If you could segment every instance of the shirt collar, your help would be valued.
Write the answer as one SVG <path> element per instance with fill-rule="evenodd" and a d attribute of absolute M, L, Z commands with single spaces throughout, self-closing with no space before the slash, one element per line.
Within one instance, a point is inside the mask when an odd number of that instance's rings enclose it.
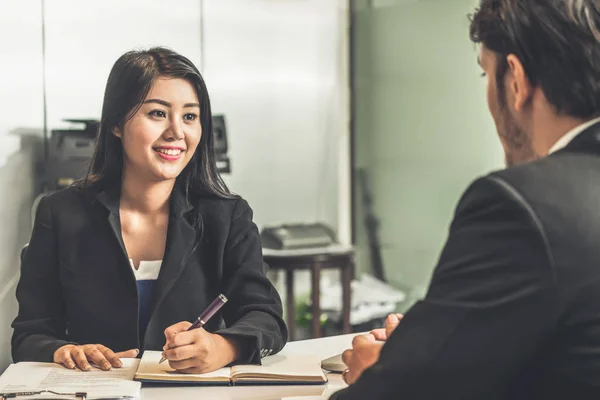
<path fill-rule="evenodd" d="M 177 182 L 173 188 L 170 199 L 170 214 L 178 218 L 193 209 L 193 205 L 189 201 L 185 188 L 183 188 L 181 184 Z M 97 195 L 98 200 L 109 210 L 111 214 L 119 215 L 120 195 L 120 187 L 112 190 L 102 190 Z"/>
<path fill-rule="evenodd" d="M 548 154 L 551 154 L 566 147 L 575 137 L 584 131 L 588 128 L 597 123 L 600 122 L 600 117 L 598 117 L 582 124 L 574 128 L 563 135 L 550 149 Z"/>

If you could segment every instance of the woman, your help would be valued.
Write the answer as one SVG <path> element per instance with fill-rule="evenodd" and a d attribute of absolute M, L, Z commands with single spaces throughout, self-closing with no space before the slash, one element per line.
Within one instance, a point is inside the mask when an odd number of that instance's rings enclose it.
<path fill-rule="evenodd" d="M 87 178 L 72 187 L 43 198 L 39 205 L 30 244 L 24 255 L 17 292 L 19 313 L 13 324 L 12 352 L 14 361 L 53 361 L 68 367 L 89 370 L 91 362 L 106 370 L 123 365 L 119 358 L 136 356 L 144 349 L 163 351 L 172 368 L 184 373 L 202 373 L 212 371 L 232 363 L 259 363 L 262 356 L 276 353 L 285 345 L 287 335 L 279 296 L 266 277 L 258 231 L 252 220 L 252 212 L 246 201 L 230 193 L 217 172 L 214 158 L 210 102 L 205 84 L 198 70 L 187 58 L 165 48 L 154 48 L 147 51 L 128 52 L 117 60 L 108 79 L 95 152 Z M 221 292 L 230 300 L 203 328 L 186 331 L 189 326 Z"/>

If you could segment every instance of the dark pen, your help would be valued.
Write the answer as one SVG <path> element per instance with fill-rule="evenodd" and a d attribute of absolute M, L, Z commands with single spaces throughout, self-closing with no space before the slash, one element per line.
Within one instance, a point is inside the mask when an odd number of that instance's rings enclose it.
<path fill-rule="evenodd" d="M 220 294 L 205 310 L 197 319 L 187 330 L 188 331 L 200 328 L 204 326 L 210 319 L 228 300 L 223 294 Z M 159 362 L 161 363 L 167 360 L 163 352 L 163 356 Z"/>

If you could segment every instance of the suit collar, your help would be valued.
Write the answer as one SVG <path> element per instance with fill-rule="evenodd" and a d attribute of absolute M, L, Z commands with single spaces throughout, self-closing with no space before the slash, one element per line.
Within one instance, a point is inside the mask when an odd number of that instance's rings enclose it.
<path fill-rule="evenodd" d="M 582 132 L 578 134 L 563 148 L 555 152 L 557 153 L 568 152 L 590 153 L 600 155 L 600 122 L 596 122 L 590 126 L 586 127 Z"/>
<path fill-rule="evenodd" d="M 188 217 L 195 208 L 189 201 L 185 191 L 180 185 L 176 184 L 173 189 L 170 200 L 169 211 L 169 218 L 165 251 L 160 272 L 156 282 L 153 311 L 157 308 L 182 274 L 198 239 L 198 233 L 193 219 Z M 123 270 L 124 278 L 129 280 L 136 281 L 130 266 L 127 253 L 122 236 L 119 211 L 120 197 L 120 190 L 109 191 L 105 190 L 97 193 L 97 199 L 109 212 L 108 221 L 126 259 L 126 264 L 127 271 Z M 133 290 L 137 290 L 134 283 Z"/>
<path fill-rule="evenodd" d="M 174 216 L 180 218 L 185 214 L 192 211 L 193 207 L 188 198 L 187 191 L 180 184 L 176 183 L 172 191 L 170 199 L 170 216 Z M 120 197 L 120 186 L 119 188 L 110 190 L 111 189 L 103 189 L 96 196 L 99 202 L 112 214 L 119 215 Z"/>
<path fill-rule="evenodd" d="M 120 187 L 119 190 L 114 190 L 104 189 L 97 193 L 96 197 L 99 202 L 111 213 L 119 214 L 120 194 Z"/>
<path fill-rule="evenodd" d="M 193 206 L 189 200 L 189 195 L 186 189 L 180 183 L 176 183 L 174 187 L 171 195 L 170 204 L 170 215 L 177 216 L 175 217 L 180 218 L 187 213 L 193 210 Z"/>
<path fill-rule="evenodd" d="M 588 121 L 577 126 L 566 133 L 556 141 L 556 143 L 549 149 L 549 155 L 565 147 L 576 137 L 583 132 L 588 128 L 600 122 L 600 118 L 595 118 Z"/>
<path fill-rule="evenodd" d="M 109 223 L 114 235 L 118 242 L 123 253 L 127 257 L 127 253 L 122 236 L 119 207 L 120 203 L 120 188 L 117 190 L 110 190 L 106 189 L 99 192 L 96 196 L 98 201 L 109 211 L 108 218 Z M 133 272 L 130 274 L 126 274 L 126 276 L 133 276 Z M 129 265 L 129 260 L 127 260 L 127 264 Z"/>
<path fill-rule="evenodd" d="M 156 284 L 155 299 L 152 312 L 159 307 L 165 297 L 173 287 L 185 269 L 186 265 L 194 250 L 197 242 L 199 233 L 194 225 L 194 220 L 188 216 L 194 210 L 183 189 L 176 184 L 171 197 L 170 206 L 170 211 L 165 252 L 161 269 Z"/>

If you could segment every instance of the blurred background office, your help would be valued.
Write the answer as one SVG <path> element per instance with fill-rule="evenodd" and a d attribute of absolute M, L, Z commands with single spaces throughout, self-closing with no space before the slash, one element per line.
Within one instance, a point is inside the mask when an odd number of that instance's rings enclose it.
<path fill-rule="evenodd" d="M 106 78 L 115 59 L 129 49 L 165 45 L 187 56 L 199 67 L 207 83 L 219 136 L 217 143 L 223 177 L 232 190 L 246 198 L 255 211 L 255 222 L 264 234 L 266 251 L 275 267 L 270 274 L 285 301 L 291 283 L 295 300 L 285 313 L 294 312 L 294 339 L 344 332 L 343 311 L 348 311 L 351 331 L 377 325 L 389 309 L 403 311 L 424 294 L 460 193 L 474 177 L 503 166 L 502 151 L 486 108 L 484 80 L 479 78 L 476 49 L 468 39 L 468 16 L 478 0 L 92 0 L 0 0 L 0 37 L 4 38 L 0 60 L 0 346 L 0 371 L 9 364 L 10 323 L 16 314 L 15 287 L 18 277 L 20 248 L 29 240 L 36 199 L 69 183 L 85 172 L 100 112 Z M 343 279 L 336 268 L 326 269 L 315 282 L 315 268 L 336 266 L 336 262 L 347 263 L 353 278 L 350 310 L 342 310 Z M 320 303 L 318 314 L 314 314 L 315 289 Z M 311 328 L 318 318 L 319 331 Z"/>

